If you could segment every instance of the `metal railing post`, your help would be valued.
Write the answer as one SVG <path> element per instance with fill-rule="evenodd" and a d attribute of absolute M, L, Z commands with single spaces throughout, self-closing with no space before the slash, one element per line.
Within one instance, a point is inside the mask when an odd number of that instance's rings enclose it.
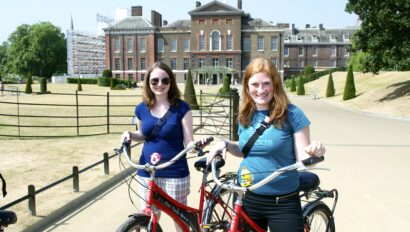
<path fill-rule="evenodd" d="M 110 132 L 110 119 L 109 104 L 110 104 L 109 101 L 109 92 L 107 92 L 107 134 L 111 133 Z"/>
<path fill-rule="evenodd" d="M 231 112 L 231 122 L 232 126 L 231 135 L 231 139 L 234 141 L 238 141 L 239 138 L 238 137 L 237 130 L 238 132 L 238 123 L 237 119 L 239 110 L 239 94 L 237 90 L 238 89 L 234 89 L 237 91 L 232 91 L 231 94 L 232 101 Z"/>
<path fill-rule="evenodd" d="M 20 112 L 19 97 L 19 90 L 17 86 L 16 99 L 17 97 L 17 120 L 18 126 L 17 124 L 18 128 L 18 135 L 19 139 L 21 138 L 20 123 Z"/>
<path fill-rule="evenodd" d="M 77 130 L 77 136 L 79 136 L 79 105 L 78 94 L 78 90 L 76 90 L 76 95 L 75 93 L 76 99 L 76 114 Z"/>
<path fill-rule="evenodd" d="M 104 165 L 104 173 L 107 175 L 109 175 L 109 161 L 108 154 L 106 151 L 103 155 Z"/>
<path fill-rule="evenodd" d="M 77 166 L 73 166 L 72 170 L 73 174 L 73 192 L 79 192 L 79 171 Z"/>
<path fill-rule="evenodd" d="M 36 195 L 35 190 L 35 186 L 33 185 L 29 185 L 28 188 L 28 207 L 30 212 L 32 216 L 34 216 L 36 215 L 36 211 L 35 196 Z"/>
<path fill-rule="evenodd" d="M 202 100 L 203 96 L 203 92 L 201 88 L 200 93 L 200 105 L 199 109 L 200 117 L 200 125 L 202 128 L 203 124 L 202 117 L 203 105 Z"/>

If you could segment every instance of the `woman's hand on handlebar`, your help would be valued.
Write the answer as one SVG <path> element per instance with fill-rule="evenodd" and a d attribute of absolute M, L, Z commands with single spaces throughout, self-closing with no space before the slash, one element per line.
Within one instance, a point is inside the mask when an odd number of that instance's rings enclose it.
<path fill-rule="evenodd" d="M 123 143 L 125 141 L 129 141 L 130 143 L 131 139 L 131 133 L 128 131 L 124 131 L 122 135 L 121 136 L 120 142 Z"/>
<path fill-rule="evenodd" d="M 319 157 L 323 156 L 326 152 L 326 150 L 322 143 L 319 141 L 312 141 L 309 145 L 304 148 L 305 152 L 310 155 L 312 156 Z"/>
<path fill-rule="evenodd" d="M 226 142 L 224 141 L 219 141 L 211 148 L 207 156 L 207 164 L 210 164 L 213 158 L 218 154 L 222 155 L 224 158 L 227 151 L 226 146 Z"/>

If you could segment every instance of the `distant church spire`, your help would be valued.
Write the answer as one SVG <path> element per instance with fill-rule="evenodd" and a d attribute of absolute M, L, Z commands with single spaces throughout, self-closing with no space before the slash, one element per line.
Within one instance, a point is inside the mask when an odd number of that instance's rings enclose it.
<path fill-rule="evenodd" d="M 72 14 L 71 17 L 71 30 L 74 30 L 73 19 Z"/>

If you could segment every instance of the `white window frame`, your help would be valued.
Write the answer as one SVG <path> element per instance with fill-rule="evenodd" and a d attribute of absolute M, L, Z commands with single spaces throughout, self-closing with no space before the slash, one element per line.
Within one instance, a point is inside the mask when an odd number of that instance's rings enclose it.
<path fill-rule="evenodd" d="M 243 50 L 246 51 L 251 51 L 251 41 L 250 37 L 244 37 L 243 40 Z"/>
<path fill-rule="evenodd" d="M 271 39 L 271 50 L 273 51 L 277 51 L 278 49 L 278 37 L 276 36 L 272 36 Z"/>
<path fill-rule="evenodd" d="M 211 32 L 210 37 L 210 45 L 211 51 L 221 51 L 221 39 L 220 32 L 216 30 L 215 30 Z"/>
<path fill-rule="evenodd" d="M 312 55 L 313 57 L 317 57 L 318 55 L 318 47 L 316 46 L 312 46 Z"/>
<path fill-rule="evenodd" d="M 185 39 L 183 42 L 184 53 L 185 52 L 189 52 L 190 50 L 190 40 L 189 39 Z"/>
<path fill-rule="evenodd" d="M 232 36 L 231 34 L 227 34 L 226 37 L 226 50 L 230 50 L 229 51 L 233 50 L 233 45 Z"/>
<path fill-rule="evenodd" d="M 170 44 L 170 52 L 177 52 L 177 39 L 171 39 Z"/>
<path fill-rule="evenodd" d="M 233 68 L 233 58 L 231 57 L 227 58 L 226 59 L 226 67 L 231 68 Z"/>
<path fill-rule="evenodd" d="M 337 55 L 337 47 L 335 46 L 331 46 L 331 57 L 336 57 Z"/>
<path fill-rule="evenodd" d="M 204 36 L 203 34 L 199 36 L 199 49 L 200 51 L 204 51 L 205 49 L 205 34 Z"/>
<path fill-rule="evenodd" d="M 159 53 L 163 53 L 164 51 L 164 39 L 158 39 L 157 42 L 157 48 Z"/>
<path fill-rule="evenodd" d="M 290 48 L 286 47 L 284 49 L 284 57 L 289 57 L 289 49 Z"/>
<path fill-rule="evenodd" d="M 171 58 L 170 62 L 171 66 L 172 71 L 173 70 L 176 70 L 177 68 L 177 59 L 175 58 Z"/>
<path fill-rule="evenodd" d="M 133 47 L 133 39 L 130 37 L 128 37 L 127 40 L 127 51 L 128 53 L 132 53 Z"/>
<path fill-rule="evenodd" d="M 262 36 L 258 36 L 257 39 L 257 50 L 260 51 L 264 51 L 264 37 Z"/>
<path fill-rule="evenodd" d="M 306 49 L 302 46 L 298 46 L 298 55 L 299 57 L 303 57 L 305 52 L 304 50 Z"/>
<path fill-rule="evenodd" d="M 140 37 L 140 42 L 139 46 L 140 48 L 140 52 L 146 52 L 146 42 L 145 37 Z"/>
<path fill-rule="evenodd" d="M 117 36 L 115 39 L 114 37 L 114 52 L 116 53 L 120 53 L 120 40 Z"/>
<path fill-rule="evenodd" d="M 215 57 L 217 58 L 213 57 L 215 58 L 212 58 L 212 63 L 213 67 L 218 67 L 219 65 L 219 58 Z"/>

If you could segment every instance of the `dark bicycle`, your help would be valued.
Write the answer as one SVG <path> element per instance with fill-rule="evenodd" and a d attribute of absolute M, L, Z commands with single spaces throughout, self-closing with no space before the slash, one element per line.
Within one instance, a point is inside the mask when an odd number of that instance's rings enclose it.
<path fill-rule="evenodd" d="M 215 208 L 215 201 L 208 201 L 205 213 L 204 211 L 203 227 L 208 231 L 221 231 L 230 232 L 247 231 L 264 232 L 265 230 L 255 223 L 242 209 L 242 200 L 246 191 L 256 189 L 272 180 L 284 172 L 295 170 L 306 171 L 307 167 L 317 163 L 323 161 L 324 157 L 313 157 L 279 169 L 258 183 L 246 188 L 241 187 L 235 183 L 236 174 L 232 173 L 225 174 L 220 177 L 215 165 L 217 161 L 222 159 L 219 154 L 212 162 L 212 172 L 214 180 L 220 188 L 220 195 L 233 195 L 235 199 L 234 208 L 235 213 L 233 218 L 223 213 L 217 215 Z M 334 213 L 338 197 L 338 193 L 336 189 L 330 191 L 319 188 L 319 179 L 315 174 L 308 172 L 300 172 L 300 180 L 301 184 L 300 191 L 300 198 L 303 204 L 304 232 L 335 232 Z M 332 209 L 329 208 L 322 200 L 326 198 L 334 198 Z M 221 183 L 220 179 L 224 180 Z M 226 181 L 230 179 L 233 181 Z"/>

